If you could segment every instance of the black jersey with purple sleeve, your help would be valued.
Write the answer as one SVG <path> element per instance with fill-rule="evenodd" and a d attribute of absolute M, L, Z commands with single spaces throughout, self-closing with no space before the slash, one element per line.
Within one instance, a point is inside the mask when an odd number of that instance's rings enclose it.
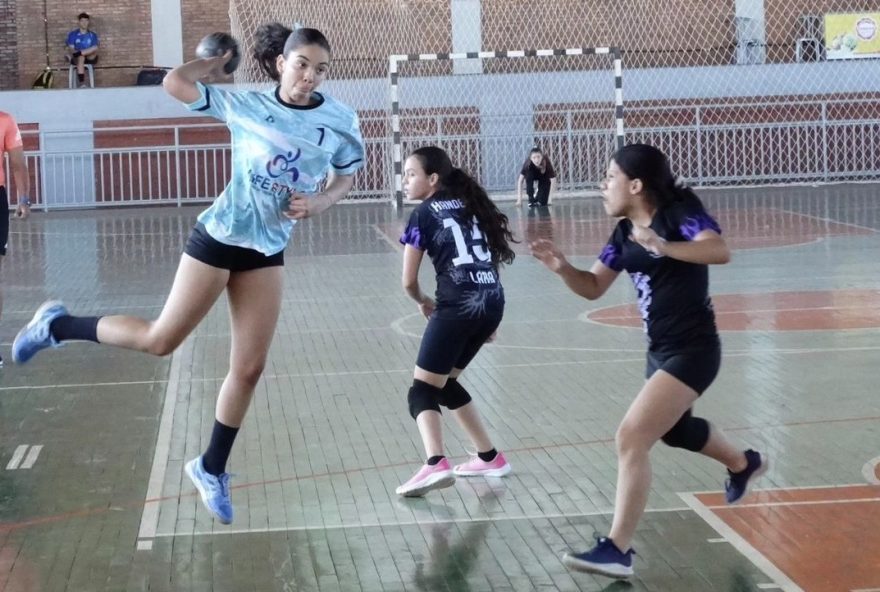
<path fill-rule="evenodd" d="M 625 271 L 629 273 L 637 293 L 638 305 L 651 351 L 683 350 L 700 348 L 711 342 L 717 342 L 718 337 L 713 308 L 708 292 L 708 265 L 684 262 L 670 257 L 653 255 L 631 239 L 632 223 L 624 218 L 618 224 L 599 257 L 603 264 L 616 271 Z M 649 227 L 667 241 L 690 241 L 703 230 L 712 230 L 720 234 L 721 230 L 718 224 L 705 210 L 699 200 L 693 199 L 686 202 L 677 202 L 656 213 Z"/>
<path fill-rule="evenodd" d="M 492 261 L 487 242 L 475 218 L 469 215 L 460 200 L 438 192 L 418 205 L 412 212 L 400 242 L 427 252 L 435 268 L 437 286 L 435 296 L 437 318 L 472 319 L 482 317 L 502 315 L 504 306 L 504 294 L 496 265 Z"/>

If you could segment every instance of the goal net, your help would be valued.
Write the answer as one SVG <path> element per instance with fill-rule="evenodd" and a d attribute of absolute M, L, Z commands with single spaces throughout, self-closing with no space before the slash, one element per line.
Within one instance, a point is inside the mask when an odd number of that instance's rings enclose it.
<path fill-rule="evenodd" d="M 402 203 L 401 183 L 402 161 L 415 147 L 438 144 L 447 151 L 455 165 L 469 172 L 491 193 L 511 193 L 521 169 L 533 148 L 539 149 L 557 172 L 557 183 L 562 192 L 596 186 L 596 180 L 602 177 L 611 152 L 624 143 L 621 63 L 618 50 L 612 48 L 568 48 L 449 54 L 419 54 L 390 56 L 392 159 L 396 203 Z"/>
<path fill-rule="evenodd" d="M 388 93 L 389 55 L 514 51 L 524 48 L 619 47 L 625 72 L 626 142 L 651 142 L 667 152 L 680 173 L 697 186 L 880 180 L 880 101 L 875 72 L 880 50 L 880 13 L 875 2 L 860 0 L 703 0 L 622 0 L 618 2 L 467 0 L 229 0 L 232 29 L 246 50 L 255 27 L 271 19 L 323 29 L 333 46 L 334 60 L 328 91 L 355 106 L 361 114 L 372 170 L 357 182 L 366 195 L 388 193 L 393 141 Z M 503 95 L 499 105 L 472 91 L 494 85 L 468 80 L 507 75 L 516 83 L 503 87 L 510 96 L 544 95 L 531 111 L 535 138 L 524 134 L 495 158 L 480 149 L 469 163 L 490 187 L 514 190 L 516 168 L 530 142 L 537 141 L 549 150 L 564 188 L 576 188 L 581 181 L 575 169 L 585 165 L 578 154 L 572 163 L 553 146 L 563 146 L 568 134 L 608 132 L 613 127 L 611 97 L 603 98 L 606 115 L 592 119 L 599 90 L 614 84 L 585 85 L 575 91 L 547 78 L 580 69 L 593 77 L 612 72 L 596 55 L 572 67 L 562 58 L 519 60 L 482 59 L 467 67 L 411 60 L 400 62 L 400 134 L 404 152 L 409 140 L 453 146 L 465 135 L 478 135 L 484 142 L 504 144 L 504 127 L 526 129 L 526 113 L 508 123 L 493 119 L 495 107 L 507 108 L 513 97 Z M 254 64 L 245 59 L 236 76 L 242 82 L 259 80 Z M 427 80 L 441 81 L 449 91 L 429 97 L 419 95 Z M 506 173 L 495 176 L 487 158 L 503 160 Z"/>

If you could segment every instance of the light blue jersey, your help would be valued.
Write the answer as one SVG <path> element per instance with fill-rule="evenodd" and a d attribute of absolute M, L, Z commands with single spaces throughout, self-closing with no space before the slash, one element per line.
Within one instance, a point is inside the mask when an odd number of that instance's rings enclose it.
<path fill-rule="evenodd" d="M 191 110 L 203 112 L 225 122 L 231 131 L 232 145 L 232 179 L 210 207 L 197 217 L 215 241 L 256 250 L 269 256 L 283 250 L 288 242 L 295 222 L 283 215 L 292 192 L 315 193 L 331 168 L 338 175 L 352 175 L 364 165 L 364 148 L 356 111 L 324 94 L 314 93 L 320 103 L 306 107 L 292 106 L 281 102 L 276 88 L 264 92 L 248 91 L 231 92 L 197 82 L 201 97 L 186 107 Z"/>

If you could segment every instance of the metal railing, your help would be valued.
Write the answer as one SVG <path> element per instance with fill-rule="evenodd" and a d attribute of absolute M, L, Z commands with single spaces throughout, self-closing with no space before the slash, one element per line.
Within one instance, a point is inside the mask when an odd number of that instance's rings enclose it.
<path fill-rule="evenodd" d="M 43 209 L 158 204 L 180 205 L 212 201 L 222 190 L 231 175 L 231 151 L 223 124 L 199 124 L 161 127 L 125 127 L 53 132 L 23 132 L 27 146 L 36 134 L 39 149 L 25 151 L 31 177 L 31 197 L 36 207 Z M 831 100 L 796 103 L 752 103 L 741 106 L 781 108 L 792 104 L 811 116 L 780 122 L 703 123 L 710 109 L 738 107 L 730 104 L 631 108 L 627 113 L 636 121 L 646 121 L 645 113 L 670 109 L 689 112 L 686 124 L 641 125 L 627 128 L 627 141 L 654 143 L 668 154 L 678 172 L 695 185 L 723 185 L 880 180 L 880 117 L 865 117 L 829 118 L 829 110 L 841 104 Z M 538 130 L 526 137 L 487 136 L 481 133 L 478 124 L 466 133 L 443 135 L 443 118 L 461 115 L 434 115 L 421 118 L 439 119 L 428 127 L 439 132 L 402 138 L 404 152 L 421 145 L 436 143 L 444 146 L 458 165 L 474 174 L 489 191 L 511 192 L 528 148 L 537 142 L 555 165 L 560 190 L 574 191 L 595 185 L 602 177 L 614 147 L 613 130 L 575 129 L 573 113 L 583 113 L 573 109 L 558 113 L 566 125 L 551 132 Z M 390 139 L 385 137 L 366 137 L 366 168 L 356 176 L 355 188 L 346 201 L 392 200 Z M 523 146 L 522 159 L 511 163 L 511 145 Z M 6 167 L 7 186 L 13 183 L 7 158 Z M 9 195 L 14 204 L 14 187 Z"/>

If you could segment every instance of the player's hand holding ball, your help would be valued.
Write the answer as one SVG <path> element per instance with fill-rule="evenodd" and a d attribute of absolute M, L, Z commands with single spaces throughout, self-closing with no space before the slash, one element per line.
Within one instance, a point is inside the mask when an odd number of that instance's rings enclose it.
<path fill-rule="evenodd" d="M 239 65 L 241 57 L 239 49 L 238 42 L 230 34 L 221 32 L 216 32 L 203 37 L 196 49 L 196 53 L 197 57 L 207 60 L 216 60 L 216 65 L 211 69 L 219 74 L 222 65 L 222 73 L 226 75 L 233 73 Z"/>

